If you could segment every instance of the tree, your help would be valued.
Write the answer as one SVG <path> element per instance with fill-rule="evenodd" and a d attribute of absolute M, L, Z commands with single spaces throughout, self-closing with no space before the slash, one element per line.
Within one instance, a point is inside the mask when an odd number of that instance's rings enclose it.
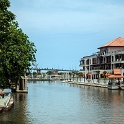
<path fill-rule="evenodd" d="M 77 83 L 78 81 L 78 73 L 80 72 L 76 71 L 75 70 L 76 79 L 77 77 Z"/>
<path fill-rule="evenodd" d="M 3 42 L 8 41 L 9 37 L 8 38 L 9 35 L 9 31 L 8 33 L 9 29 L 9 28 L 11 21 L 15 20 L 15 16 L 12 12 L 7 9 L 9 6 L 10 8 L 10 2 L 7 0 L 0 0 L 0 41 L 1 39 L 0 44 L 1 42 L 0 46 L 0 50 L 2 47 L 2 43 L 5 43 Z"/>
<path fill-rule="evenodd" d="M 80 78 L 80 83 L 81 81 L 82 76 L 83 78 L 83 73 L 81 72 L 79 72 L 78 75 Z"/>
<path fill-rule="evenodd" d="M 107 72 L 105 71 L 103 71 L 104 81 L 105 84 L 105 79 Z"/>
<path fill-rule="evenodd" d="M 33 72 L 33 78 L 37 78 L 37 73 L 35 72 Z"/>
<path fill-rule="evenodd" d="M 72 71 L 73 81 L 74 81 L 75 76 L 76 72 L 74 71 Z"/>
<path fill-rule="evenodd" d="M 0 51 L 1 49 L 0 56 L 0 81 L 1 85 L 5 85 L 4 86 L 8 85 L 10 86 L 13 82 L 16 86 L 22 75 L 23 77 L 26 72 L 26 70 L 30 67 L 32 63 L 36 61 L 35 55 L 36 51 L 36 49 L 34 43 L 29 41 L 29 39 L 27 35 L 23 33 L 23 31 L 19 28 L 18 24 L 15 20 L 15 15 L 7 9 L 10 5 L 10 2 L 7 0 L 0 0 L 0 41 L 1 39 L 0 46 Z"/>
<path fill-rule="evenodd" d="M 63 72 L 60 72 L 57 74 L 61 76 L 58 78 L 62 79 Z"/>

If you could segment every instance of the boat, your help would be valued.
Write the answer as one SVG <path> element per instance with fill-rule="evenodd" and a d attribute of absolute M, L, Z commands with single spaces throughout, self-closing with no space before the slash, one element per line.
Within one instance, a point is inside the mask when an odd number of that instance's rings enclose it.
<path fill-rule="evenodd" d="M 60 82 L 64 83 L 67 82 L 65 81 L 67 80 L 64 80 Z"/>
<path fill-rule="evenodd" d="M 120 84 L 120 89 L 124 90 L 124 84 Z"/>
<path fill-rule="evenodd" d="M 120 69 L 114 69 L 113 71 L 114 73 L 113 74 L 108 76 L 109 80 L 108 87 L 108 89 L 114 90 L 119 89 L 124 89 L 124 85 L 122 86 L 120 82 L 121 79 L 124 78 L 123 74 L 122 76 L 121 73 Z"/>
<path fill-rule="evenodd" d="M 119 90 L 120 88 L 120 86 L 114 82 L 112 82 L 112 81 L 108 83 L 108 89 L 111 90 Z"/>

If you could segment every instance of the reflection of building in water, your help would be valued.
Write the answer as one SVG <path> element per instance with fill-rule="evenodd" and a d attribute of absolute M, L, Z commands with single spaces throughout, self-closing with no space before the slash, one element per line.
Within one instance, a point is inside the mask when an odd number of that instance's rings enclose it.
<path fill-rule="evenodd" d="M 118 124 L 123 122 L 124 120 L 123 121 L 121 116 L 123 116 L 119 114 L 121 114 L 123 110 L 122 109 L 122 104 L 124 100 L 123 95 L 122 97 L 121 91 L 117 90 L 115 91 L 111 91 L 112 97 L 112 105 L 111 103 L 112 107 L 111 105 L 112 110 L 111 108 L 112 112 L 111 110 L 111 116 L 113 116 L 112 124 L 113 123 L 117 122 L 116 123 Z"/>
<path fill-rule="evenodd" d="M 0 124 L 29 124 L 28 117 L 26 116 L 27 114 L 27 106 L 28 108 L 27 99 L 27 95 L 29 94 L 25 93 L 15 93 L 13 94 L 14 100 L 14 105 L 12 109 L 8 112 L 1 113 L 0 118 Z"/>
<path fill-rule="evenodd" d="M 23 93 L 18 93 L 14 94 L 15 101 L 14 110 L 13 114 L 17 114 L 12 117 L 14 117 L 14 121 L 16 117 L 16 122 L 23 124 L 26 124 L 27 121 L 25 120 L 28 120 L 26 116 L 25 117 L 27 110 L 27 95 L 29 94 Z"/>
<path fill-rule="evenodd" d="M 113 91 L 113 95 L 112 99 L 113 103 L 113 107 L 115 106 L 117 106 L 115 107 L 120 106 L 121 102 L 121 100 L 120 91 L 115 91 L 115 94 Z"/>
<path fill-rule="evenodd" d="M 88 109 L 90 108 L 94 113 L 95 114 L 97 115 L 95 116 L 99 116 L 96 114 L 100 114 L 99 111 L 100 113 L 101 111 L 101 115 L 105 118 L 103 119 L 102 117 L 101 123 L 110 124 L 108 123 L 112 124 L 123 124 L 124 120 L 123 121 L 124 110 L 123 112 L 124 108 L 123 104 L 124 102 L 124 93 L 121 89 L 121 91 L 117 90 L 108 90 L 107 88 L 103 88 L 87 86 L 80 86 L 80 98 L 81 104 L 85 105 L 88 104 L 89 108 L 87 108 Z M 85 108 L 81 107 L 83 108 L 79 108 L 81 109 L 85 109 Z M 110 121 L 109 123 L 106 122 Z"/>

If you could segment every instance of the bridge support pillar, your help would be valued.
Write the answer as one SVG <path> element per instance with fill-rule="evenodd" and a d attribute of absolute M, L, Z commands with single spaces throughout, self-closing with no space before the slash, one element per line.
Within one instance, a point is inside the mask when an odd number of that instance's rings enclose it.
<path fill-rule="evenodd" d="M 27 81 L 27 77 L 25 76 L 21 76 L 21 78 L 18 85 L 17 86 L 16 92 L 28 93 L 26 92 L 28 92 Z"/>

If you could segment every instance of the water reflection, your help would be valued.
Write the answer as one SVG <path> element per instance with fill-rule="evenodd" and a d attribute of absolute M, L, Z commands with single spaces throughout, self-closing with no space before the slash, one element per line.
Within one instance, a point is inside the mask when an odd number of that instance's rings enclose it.
<path fill-rule="evenodd" d="M 28 94 L 22 93 L 20 93 L 14 94 L 15 102 L 14 108 L 10 111 L 7 113 L 0 113 L 1 119 L 0 117 L 0 121 L 11 121 L 16 123 L 17 124 L 70 124 L 68 123 L 75 124 L 109 124 L 123 124 L 124 122 L 124 117 L 123 119 L 124 113 L 124 100 L 123 95 L 124 97 L 124 91 L 116 90 L 109 90 L 105 88 L 94 87 L 81 85 L 63 83 L 59 82 L 42 82 L 38 81 L 40 82 L 30 82 L 28 83 L 28 87 L 29 91 Z"/>
<path fill-rule="evenodd" d="M 23 93 L 18 93 L 16 94 L 17 93 L 13 94 L 14 96 L 14 107 L 8 112 L 0 113 L 1 119 L 0 117 L 0 122 L 4 123 L 3 124 L 5 123 L 10 124 L 8 123 L 12 124 L 10 123 L 15 124 L 27 124 L 27 120 L 25 115 L 27 110 L 26 106 L 27 108 L 27 94 Z"/>
<path fill-rule="evenodd" d="M 124 110 L 123 104 L 124 106 L 124 100 L 123 95 L 124 91 L 116 90 L 109 90 L 105 88 L 92 87 L 88 86 L 89 87 L 84 88 L 86 86 L 82 86 L 84 90 L 85 88 L 86 92 L 82 91 L 81 92 L 81 100 L 83 104 L 86 103 L 85 106 L 87 108 L 89 108 L 83 111 L 87 111 L 88 109 L 88 113 L 85 112 L 85 117 L 84 119 L 88 117 L 88 116 L 90 112 L 90 116 L 94 117 L 93 118 L 92 122 L 97 123 L 115 123 L 124 123 L 124 120 L 122 115 L 124 115 L 123 108 Z M 93 120 L 96 119 L 95 121 Z M 97 117 L 99 118 L 96 118 Z"/>

